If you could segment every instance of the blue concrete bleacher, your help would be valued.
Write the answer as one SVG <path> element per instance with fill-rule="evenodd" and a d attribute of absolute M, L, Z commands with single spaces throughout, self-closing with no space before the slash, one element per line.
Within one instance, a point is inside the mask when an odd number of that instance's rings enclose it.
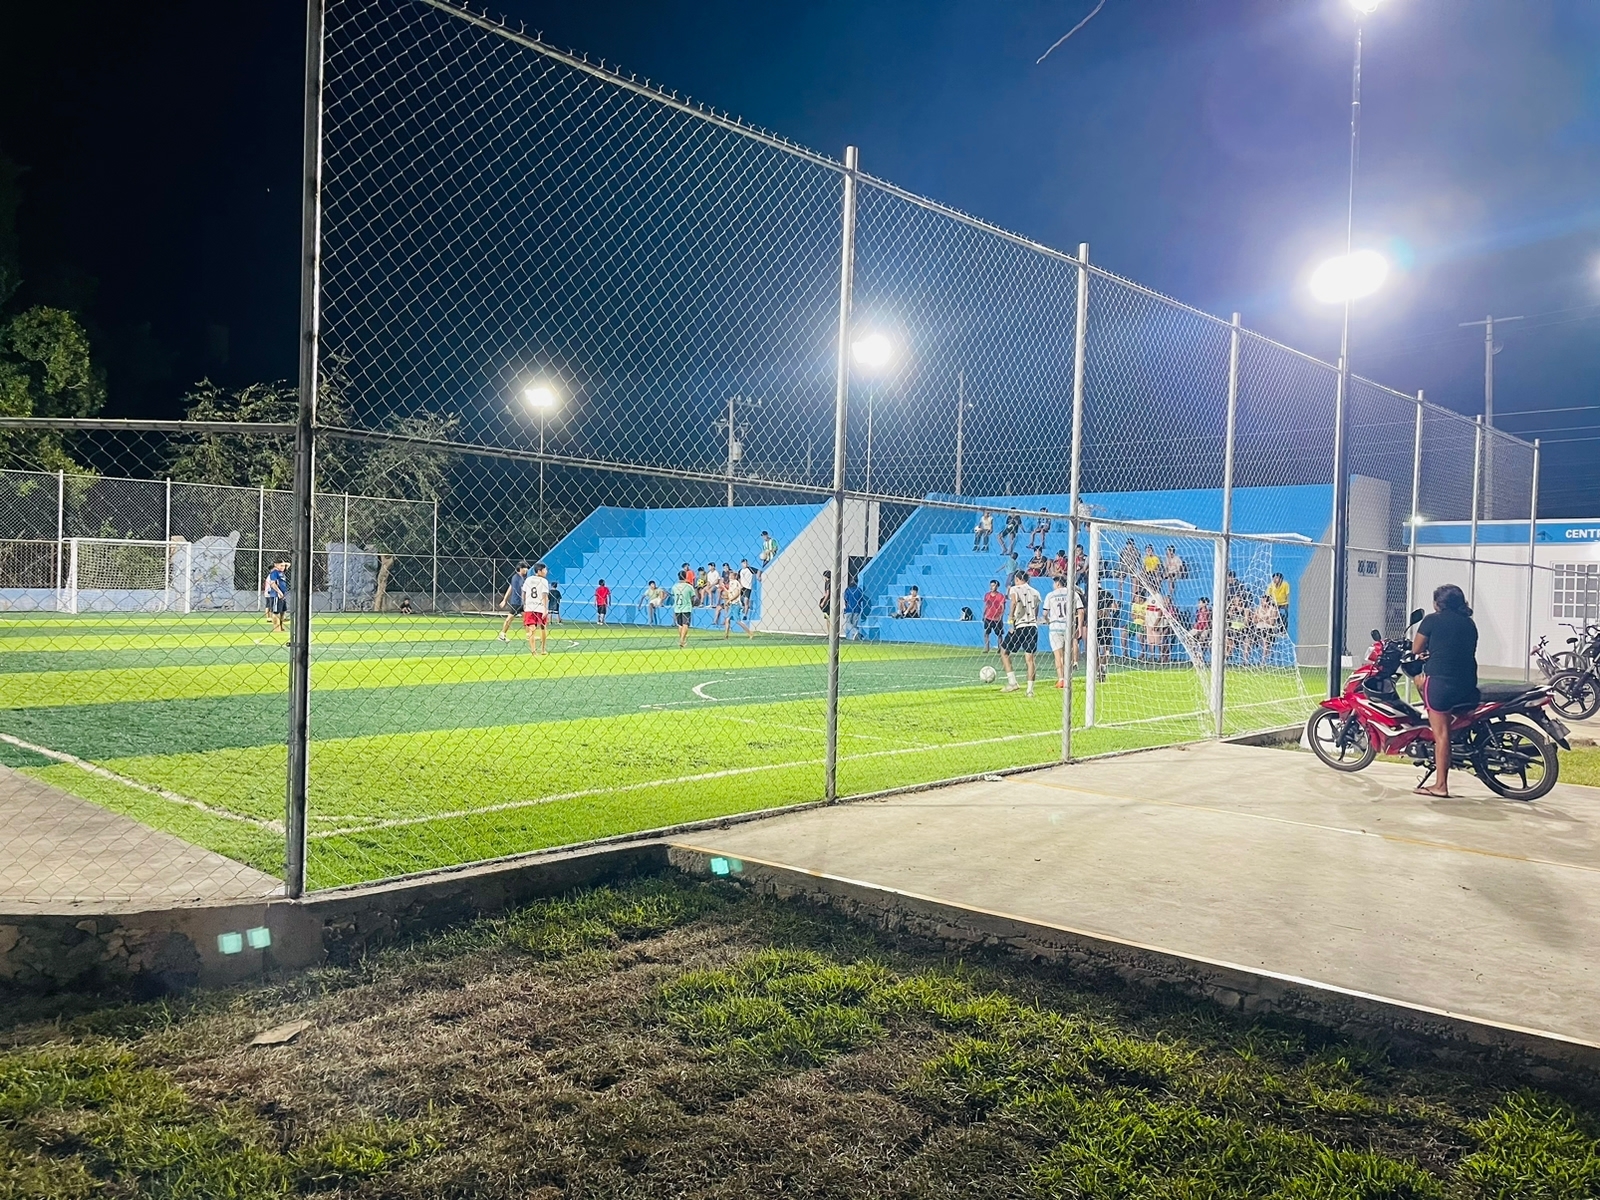
<path fill-rule="evenodd" d="M 982 597 L 992 577 L 1005 586 L 1009 560 L 999 551 L 999 535 L 1006 513 L 1013 507 L 1022 513 L 1025 523 L 1018 543 L 1021 565 L 1027 564 L 1027 535 L 1041 506 L 1054 513 L 1066 513 L 1070 503 L 1065 495 L 961 498 L 961 503 L 987 505 L 996 517 L 991 551 L 972 552 L 973 511 L 929 506 L 919 507 L 882 546 L 858 577 L 871 608 L 861 623 L 865 639 L 979 647 L 982 643 Z M 1331 505 L 1331 486 L 1310 485 L 1278 488 L 1239 488 L 1234 492 L 1234 530 L 1241 534 L 1298 534 L 1314 540 L 1324 537 Z M 1081 498 L 1097 519 L 1137 521 L 1181 520 L 1201 530 L 1216 530 L 1221 524 L 1221 489 L 1182 490 L 1093 494 Z M 1192 609 L 1200 596 L 1211 592 L 1211 563 L 1190 563 L 1191 577 L 1178 586 L 1178 607 Z M 1310 547 L 1273 546 L 1272 569 L 1282 571 L 1293 587 L 1310 559 Z M 923 599 L 921 619 L 895 619 L 896 600 L 916 584 Z M 1048 543 L 1050 556 L 1067 545 L 1067 522 L 1056 518 Z M 1253 548 L 1236 542 L 1233 566 L 1241 569 Z M 971 608 L 975 620 L 961 621 L 961 608 Z M 1051 588 L 1047 578 L 1035 585 L 1042 594 Z M 954 502 L 954 496 L 934 495 L 928 500 Z"/>
<path fill-rule="evenodd" d="M 562 594 L 562 614 L 565 619 L 591 621 L 595 618 L 593 591 L 599 579 L 605 579 L 613 594 L 608 622 L 642 624 L 647 620 L 637 603 L 650 579 L 669 590 L 685 560 L 699 573 L 708 562 L 729 563 L 736 568 L 744 557 L 759 568 L 762 529 L 770 532 L 782 551 L 823 510 L 820 504 L 664 509 L 598 508 L 545 555 L 550 578 L 559 583 Z M 708 628 L 713 614 L 709 608 L 696 610 L 693 625 Z M 751 616 L 759 616 L 761 590 L 758 586 Z M 660 618 L 671 625 L 670 608 L 665 608 Z"/>

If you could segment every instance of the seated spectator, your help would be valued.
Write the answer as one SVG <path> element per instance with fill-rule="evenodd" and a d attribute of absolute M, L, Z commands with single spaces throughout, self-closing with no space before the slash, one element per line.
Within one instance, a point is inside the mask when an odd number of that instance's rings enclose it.
<path fill-rule="evenodd" d="M 1052 522 L 1045 507 L 1041 507 L 1039 516 L 1036 520 L 1030 535 L 1029 548 L 1044 552 L 1047 548 L 1048 536 L 1052 528 Z"/>
<path fill-rule="evenodd" d="M 1054 578 L 1069 578 L 1071 569 L 1067 556 L 1065 548 L 1058 551 L 1050 567 L 1050 575 Z"/>
<path fill-rule="evenodd" d="M 921 612 L 922 599 L 917 586 L 912 584 L 907 595 L 897 599 L 897 612 L 893 615 L 897 618 L 920 618 Z"/>
<path fill-rule="evenodd" d="M 1045 576 L 1048 572 L 1049 568 L 1042 549 L 1035 551 L 1026 568 L 1027 574 L 1033 578 L 1039 578 Z"/>
<path fill-rule="evenodd" d="M 973 529 L 973 552 L 987 552 L 990 548 L 994 522 L 993 514 L 985 509 L 981 514 Z"/>
<path fill-rule="evenodd" d="M 1162 564 L 1162 582 L 1169 598 L 1175 597 L 1176 588 L 1180 580 L 1187 578 L 1188 574 L 1187 564 L 1172 545 L 1168 545 Z"/>

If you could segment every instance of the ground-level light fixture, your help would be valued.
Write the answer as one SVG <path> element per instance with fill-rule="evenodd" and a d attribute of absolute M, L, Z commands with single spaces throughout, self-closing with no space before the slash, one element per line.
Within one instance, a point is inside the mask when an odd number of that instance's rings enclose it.
<path fill-rule="evenodd" d="M 1344 303 L 1373 294 L 1381 288 L 1388 275 L 1389 267 L 1383 256 L 1372 250 L 1362 250 L 1327 260 L 1313 271 L 1310 281 L 1310 290 L 1317 300 L 1327 303 Z"/>

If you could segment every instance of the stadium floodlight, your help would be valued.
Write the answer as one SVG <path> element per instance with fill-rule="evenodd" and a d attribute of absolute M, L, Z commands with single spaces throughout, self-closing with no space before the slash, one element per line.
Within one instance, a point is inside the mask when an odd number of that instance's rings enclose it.
<path fill-rule="evenodd" d="M 883 333 L 871 332 L 854 341 L 852 345 L 852 357 L 856 364 L 869 371 L 876 372 L 889 365 L 894 356 L 894 346 Z"/>
<path fill-rule="evenodd" d="M 1386 259 L 1380 254 L 1371 250 L 1362 250 L 1329 259 L 1316 268 L 1310 279 L 1310 290 L 1316 299 L 1324 303 L 1342 304 L 1371 295 L 1378 291 L 1386 281 L 1389 269 Z"/>
<path fill-rule="evenodd" d="M 1381 0 L 1351 0 L 1352 7 L 1359 13 L 1365 15 L 1369 15 L 1376 10 Z"/>

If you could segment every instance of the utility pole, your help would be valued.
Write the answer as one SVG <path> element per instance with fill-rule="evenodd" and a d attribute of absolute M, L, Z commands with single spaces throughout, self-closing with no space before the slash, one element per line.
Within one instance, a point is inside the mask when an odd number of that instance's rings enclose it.
<path fill-rule="evenodd" d="M 958 383 L 954 493 L 959 498 L 963 493 L 964 415 L 969 406 L 965 398 L 964 387 L 964 370 L 958 370 Z"/>
<path fill-rule="evenodd" d="M 1494 356 L 1502 349 L 1494 344 L 1494 329 L 1496 322 L 1507 322 L 1525 319 L 1522 315 L 1496 318 L 1491 313 L 1484 320 L 1459 323 L 1459 327 L 1483 326 L 1485 330 L 1484 351 L 1484 399 L 1483 422 L 1486 432 L 1494 429 Z M 1492 435 L 1487 443 L 1488 450 L 1484 462 L 1484 509 L 1489 518 L 1493 518 L 1494 504 L 1493 440 Z"/>
<path fill-rule="evenodd" d="M 735 482 L 737 467 L 743 456 L 743 443 L 739 436 L 736 421 L 736 405 L 742 400 L 747 407 L 759 407 L 761 402 L 730 394 L 727 399 L 727 416 L 714 422 L 713 429 L 720 431 L 725 429 L 727 438 L 726 459 L 726 506 L 735 507 Z"/>

